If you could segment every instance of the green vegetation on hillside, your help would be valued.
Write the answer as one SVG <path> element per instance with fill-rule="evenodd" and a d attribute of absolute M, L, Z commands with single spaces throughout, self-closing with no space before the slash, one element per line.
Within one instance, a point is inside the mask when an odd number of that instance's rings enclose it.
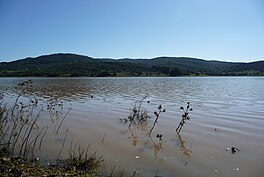
<path fill-rule="evenodd" d="M 28 58 L 10 62 L 0 62 L 0 76 L 5 77 L 25 77 L 29 76 L 50 77 L 76 77 L 85 76 L 92 77 L 125 76 L 173 76 L 196 75 L 224 76 L 249 75 L 264 75 L 264 61 L 253 62 L 249 63 L 238 63 L 215 61 L 208 61 L 200 59 L 181 57 L 160 57 L 152 59 L 121 59 L 117 60 L 113 59 L 94 59 L 90 57 L 72 54 L 54 54 L 50 55 L 47 55 L 34 58 Z"/>

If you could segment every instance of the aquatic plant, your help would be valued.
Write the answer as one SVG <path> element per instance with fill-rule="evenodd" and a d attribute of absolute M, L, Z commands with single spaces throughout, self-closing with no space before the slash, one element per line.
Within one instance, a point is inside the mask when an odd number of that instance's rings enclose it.
<path fill-rule="evenodd" d="M 147 95 L 140 100 L 136 102 L 135 103 L 132 109 L 130 109 L 130 115 L 126 118 L 120 119 L 120 123 L 121 122 L 125 124 L 128 122 L 130 122 L 129 124 L 129 128 L 130 128 L 132 124 L 138 125 L 147 124 L 147 119 L 151 117 L 148 114 L 148 110 L 144 107 L 143 106 L 143 101 L 149 96 Z"/>
<path fill-rule="evenodd" d="M 57 165 L 45 166 L 41 165 L 36 150 L 36 146 L 41 153 L 41 149 L 43 142 L 43 140 L 48 130 L 48 126 L 43 126 L 42 128 L 37 124 L 44 110 L 43 106 L 41 107 L 38 106 L 38 100 L 35 98 L 26 98 L 30 92 L 27 92 L 33 87 L 31 79 L 18 84 L 16 88 L 17 94 L 13 106 L 7 105 L 4 101 L 4 95 L 0 92 L 0 169 L 0 176 L 74 176 L 78 175 L 91 176 L 95 176 L 94 172 L 103 160 L 102 157 L 97 158 L 95 153 L 88 155 L 88 149 L 84 150 L 79 146 L 78 150 L 74 149 L 74 153 L 71 149 L 69 158 L 64 160 L 60 160 L 61 153 L 65 146 L 65 142 L 67 131 L 65 135 L 59 152 L 57 158 Z M 70 110 L 70 108 L 66 114 L 63 113 L 63 106 L 62 102 L 52 101 L 48 103 L 47 108 L 51 116 L 51 120 L 56 123 L 54 131 L 57 136 L 58 134 L 63 122 L 67 116 Z M 28 99 L 28 102 L 24 101 Z"/>
<path fill-rule="evenodd" d="M 188 120 L 190 120 L 189 113 L 190 111 L 194 111 L 193 110 L 190 106 L 190 102 L 187 102 L 187 105 L 185 110 L 184 107 L 180 107 L 181 110 L 183 111 L 182 118 L 177 128 L 176 127 L 176 132 L 178 132 L 178 134 L 181 130 L 183 126 L 186 122 Z"/>
<path fill-rule="evenodd" d="M 34 98 L 29 99 L 29 103 L 24 103 L 23 101 L 19 101 L 20 97 L 26 94 L 28 90 L 33 87 L 31 79 L 21 83 L 20 82 L 16 88 L 18 95 L 16 98 L 14 105 L 9 110 L 3 102 L 3 95 L 2 98 L 2 102 L 0 106 L 1 113 L 0 120 L 0 151 L 6 150 L 5 156 L 8 156 L 10 158 L 18 157 L 19 158 L 28 158 L 29 155 L 31 155 L 31 159 L 34 159 L 34 152 L 37 142 L 40 138 L 45 129 L 40 129 L 37 123 L 43 109 L 35 110 L 38 104 L 38 100 Z"/>
<path fill-rule="evenodd" d="M 143 101 L 148 97 L 146 96 L 142 98 L 142 99 L 135 103 L 132 109 L 130 109 L 130 115 L 126 118 L 120 119 L 120 122 L 126 124 L 127 122 L 131 122 L 129 124 L 129 129 L 130 129 L 132 124 L 137 125 L 138 127 L 142 125 L 145 127 L 147 127 L 148 123 L 147 121 L 150 117 L 148 113 L 150 112 L 146 109 L 146 108 L 142 106 Z M 158 119 L 161 113 L 163 113 L 167 110 L 161 107 L 163 106 L 159 105 L 157 111 L 154 111 L 155 120 L 153 124 L 150 129 L 150 131 L 146 134 L 151 135 L 152 132 L 154 128 L 158 121 Z M 146 102 L 149 103 L 149 102 L 150 101 Z"/>
<path fill-rule="evenodd" d="M 159 105 L 158 110 L 159 111 L 155 111 L 154 114 L 156 117 L 154 122 L 149 132 L 149 134 L 150 136 L 155 126 L 158 121 L 158 119 L 161 113 L 163 113 L 167 110 L 165 109 L 163 109 L 161 105 Z"/>
<path fill-rule="evenodd" d="M 76 174 L 81 175 L 88 174 L 86 173 L 93 174 L 91 173 L 95 174 L 96 172 L 96 170 L 101 164 L 104 161 L 102 157 L 97 158 L 97 153 L 95 152 L 89 155 L 88 153 L 90 145 L 89 144 L 86 148 L 82 148 L 79 144 L 79 147 L 76 143 L 74 150 L 73 148 L 72 150 L 72 143 L 71 141 L 71 146 L 69 154 L 69 158 L 59 162 L 62 162 L 63 167 L 69 171 L 74 171 Z M 76 149 L 77 147 L 78 146 L 78 149 Z"/>

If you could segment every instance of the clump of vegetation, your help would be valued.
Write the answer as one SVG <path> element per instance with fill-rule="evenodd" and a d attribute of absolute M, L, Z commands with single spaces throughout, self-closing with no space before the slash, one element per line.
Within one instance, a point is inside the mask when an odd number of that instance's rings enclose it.
<path fill-rule="evenodd" d="M 34 153 L 37 143 L 43 133 L 44 129 L 40 129 L 37 123 L 43 109 L 37 111 L 35 110 L 38 104 L 38 99 L 30 99 L 28 103 L 25 103 L 19 100 L 20 97 L 27 92 L 27 90 L 33 87 L 32 82 L 30 80 L 20 83 L 16 88 L 18 95 L 15 100 L 15 104 L 9 110 L 6 105 L 3 105 L 3 95 L 2 98 L 2 104 L 0 110 L 1 110 L 0 121 L 0 152 L 6 152 L 5 155 L 10 158 L 14 158 L 14 157 L 26 159 L 30 158 L 31 160 L 35 158 Z"/>
<path fill-rule="evenodd" d="M 72 141 L 71 144 L 69 155 L 69 158 L 65 159 L 67 160 L 58 160 L 58 166 L 59 166 L 64 170 L 70 172 L 71 175 L 77 175 L 75 176 L 82 175 L 92 174 L 95 175 L 96 173 L 96 171 L 100 166 L 103 161 L 102 156 L 99 158 L 97 158 L 96 153 L 96 152 L 92 154 L 88 155 L 89 146 L 85 149 L 83 148 L 79 145 L 77 150 L 77 146 L 76 144 L 73 150 L 72 147 Z"/>
<path fill-rule="evenodd" d="M 23 159 L 17 158 L 10 159 L 8 158 L 1 158 L 0 161 L 0 176 L 6 177 L 15 176 L 50 176 L 48 177 L 55 176 L 74 176 L 95 177 L 99 177 L 96 173 L 97 166 L 93 166 L 98 163 L 97 162 L 97 161 L 91 158 L 91 159 L 84 161 L 71 161 L 66 164 L 62 166 L 54 165 L 44 166 L 38 163 L 29 162 Z"/>
<path fill-rule="evenodd" d="M 25 103 L 25 99 L 23 96 L 27 95 L 29 90 L 33 87 L 31 79 L 21 83 L 19 83 L 16 89 L 18 95 L 15 99 L 13 106 L 7 105 L 4 101 L 4 95 L 0 93 L 0 170 L 0 176 L 89 176 L 96 176 L 96 170 L 102 162 L 102 157 L 97 158 L 95 153 L 91 155 L 88 155 L 88 147 L 85 151 L 79 146 L 78 150 L 71 148 L 70 157 L 64 160 L 59 160 L 60 155 L 65 143 L 66 135 L 65 136 L 57 158 L 57 164 L 55 165 L 44 166 L 41 164 L 36 151 L 41 151 L 43 140 L 49 127 L 44 125 L 42 129 L 38 124 L 38 121 L 44 111 L 43 107 L 39 108 L 38 105 L 38 100 L 34 98 L 30 98 L 28 103 Z M 56 123 L 54 130 L 55 134 L 58 135 L 61 126 L 69 112 L 69 111 L 64 115 L 62 111 L 63 110 L 63 106 L 62 102 L 54 101 L 55 100 L 48 102 L 47 109 L 51 116 L 51 121 Z"/>
<path fill-rule="evenodd" d="M 130 111 L 130 115 L 126 118 L 120 119 L 120 122 L 126 124 L 127 122 L 131 122 L 129 124 L 129 130 L 131 126 L 132 125 L 138 125 L 136 126 L 142 125 L 146 125 L 147 127 L 147 121 L 150 117 L 148 113 L 150 112 L 145 108 L 142 105 L 143 101 L 148 97 L 146 96 L 142 98 L 142 99 L 135 103 L 135 104 L 131 110 Z M 154 111 L 155 120 L 152 126 L 151 125 L 150 131 L 146 134 L 151 135 L 152 132 L 154 128 L 158 121 L 158 119 L 161 113 L 163 113 L 167 110 L 161 107 L 163 106 L 159 105 L 157 111 Z M 149 101 L 146 102 L 149 103 Z"/>
<path fill-rule="evenodd" d="M 142 99 L 135 103 L 133 107 L 130 111 L 130 115 L 126 118 L 120 119 L 121 122 L 125 123 L 130 122 L 129 124 L 129 128 L 130 128 L 132 124 L 137 125 L 147 124 L 147 120 L 151 117 L 148 114 L 148 113 L 147 109 L 142 106 L 143 102 L 148 96 L 147 95 L 142 98 Z"/>
<path fill-rule="evenodd" d="M 190 111 L 194 111 L 193 110 L 190 106 L 190 104 L 191 103 L 187 102 L 187 105 L 185 110 L 184 107 L 180 107 L 181 110 L 183 111 L 182 118 L 177 128 L 176 127 L 176 132 L 178 132 L 178 134 L 181 130 L 183 126 L 186 122 L 188 120 L 190 120 L 189 113 Z"/>

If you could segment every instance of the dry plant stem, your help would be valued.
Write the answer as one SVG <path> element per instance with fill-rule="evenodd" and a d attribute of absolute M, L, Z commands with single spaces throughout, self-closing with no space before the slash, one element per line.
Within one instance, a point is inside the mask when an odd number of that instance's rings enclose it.
<path fill-rule="evenodd" d="M 17 127 L 17 123 L 19 118 L 17 117 L 15 117 L 14 113 L 15 109 L 18 105 L 18 101 L 21 96 L 25 93 L 27 88 L 30 87 L 30 82 L 26 81 L 25 81 L 22 83 L 18 85 L 22 87 L 22 90 L 21 91 L 16 98 L 15 102 L 12 108 L 10 118 L 11 116 L 11 120 L 13 123 L 12 128 L 9 138 L 8 143 L 9 145 L 13 136 L 14 138 L 14 134 Z"/>
<path fill-rule="evenodd" d="M 28 123 L 30 115 L 32 118 L 33 110 L 34 107 L 36 102 L 32 101 L 30 102 L 34 104 L 23 105 L 22 103 L 18 103 L 19 98 L 24 94 L 26 93 L 27 88 L 31 87 L 31 81 L 25 81 L 19 84 L 18 85 L 18 86 L 21 90 L 16 98 L 15 102 L 11 110 L 11 114 L 6 113 L 4 123 L 1 125 L 5 127 L 4 128 L 7 126 L 6 130 L 1 136 L 2 136 L 1 141 L 2 142 L 4 137 L 9 136 L 8 139 L 7 143 L 5 143 L 10 149 L 10 157 L 13 157 L 14 152 L 19 138 L 23 130 L 26 123 Z M 25 117 L 24 112 L 30 112 L 25 116 L 27 116 L 25 119 L 24 115 Z M 11 125 L 7 125 L 8 123 L 9 121 Z M 11 129 L 10 133 L 9 131 L 10 127 Z M 7 118 L 10 117 L 10 120 Z M 17 112 L 15 115 L 15 111 Z M 22 143 L 24 143 L 23 141 L 22 139 Z"/>
<path fill-rule="evenodd" d="M 42 110 L 40 110 L 29 127 L 27 127 L 27 128 L 22 139 L 22 143 L 20 147 L 20 149 L 18 155 L 20 158 L 22 154 L 22 157 L 25 157 L 26 153 L 26 148 L 27 150 L 28 143 L 30 139 L 31 134 L 34 127 L 34 126 L 39 118 Z"/>
<path fill-rule="evenodd" d="M 14 149 L 15 151 L 16 144 L 20 136 L 23 129 L 28 122 L 28 120 L 26 120 L 26 122 L 22 124 L 18 132 L 18 136 L 17 134 L 16 138 L 12 144 L 11 153 L 11 155 L 9 156 L 13 157 Z"/>
<path fill-rule="evenodd" d="M 0 135 L 2 136 L 0 141 L 0 145 L 8 145 L 8 143 L 2 143 L 4 139 L 7 134 L 8 130 L 9 132 L 10 127 L 8 126 L 3 134 L 4 135 Z"/>
<path fill-rule="evenodd" d="M 8 126 L 7 125 L 7 121 L 1 120 L 0 121 L 1 126 L 0 129 L 0 136 L 1 134 L 0 138 L 1 136 L 0 140 L 0 144 L 2 144 L 3 139 L 6 135 L 6 134 L 10 127 Z"/>
<path fill-rule="evenodd" d="M 10 133 L 8 142 L 6 143 L 10 144 L 11 142 L 12 137 L 14 137 L 14 133 L 17 126 L 17 122 L 18 120 L 17 119 L 19 118 L 15 118 L 14 111 L 17 106 L 17 104 L 19 97 L 23 94 L 19 94 L 19 95 L 16 99 L 14 106 L 12 108 L 11 115 L 11 119 L 12 123 L 13 123 L 11 127 L 12 127 L 11 133 Z"/>
<path fill-rule="evenodd" d="M 86 149 L 82 149 L 76 145 L 73 153 L 72 148 L 73 139 L 71 143 L 70 156 L 71 161 L 66 160 L 60 161 L 63 155 L 68 131 L 67 129 L 64 138 L 60 140 L 60 147 L 57 157 L 57 166 L 51 169 L 45 169 L 40 166 L 36 165 L 37 150 L 39 150 L 41 156 L 41 151 L 43 140 L 47 133 L 49 126 L 44 126 L 39 129 L 38 121 L 41 115 L 43 108 L 40 111 L 35 109 L 38 105 L 37 99 L 31 101 L 27 104 L 23 104 L 19 99 L 26 91 L 27 86 L 30 86 L 31 82 L 30 81 L 19 84 L 19 92 L 20 92 L 15 100 L 15 105 L 9 109 L 6 109 L 2 101 L 1 94 L 0 95 L 0 149 L 2 157 L 9 156 L 11 161 L 7 160 L 8 165 L 14 161 L 19 164 L 15 164 L 15 168 L 17 168 L 16 165 L 22 168 L 25 170 L 26 175 L 39 176 L 43 176 L 43 172 L 48 175 L 55 175 L 62 176 L 70 174 L 80 176 L 90 176 L 90 172 L 94 173 L 96 169 L 103 162 L 102 157 L 97 158 L 95 153 L 91 155 L 88 155 L 89 145 Z M 57 118 L 61 118 L 56 122 L 58 123 L 54 129 L 54 133 L 59 134 L 63 123 L 69 113 L 70 109 L 64 116 L 61 111 Z M 7 176 L 16 174 L 21 168 L 13 170 L 13 165 L 7 168 Z M 35 169 L 35 165 L 40 168 L 32 175 L 30 171 Z M 74 169 L 66 169 L 68 164 L 70 167 L 74 167 Z M 105 132 L 102 142 L 103 142 L 107 132 Z M 3 166 L 1 159 L 0 160 L 0 166 Z M 114 166 L 111 176 L 113 175 L 115 167 Z M 0 176 L 4 174 L 1 170 Z"/>
<path fill-rule="evenodd" d="M 32 161 L 34 161 L 34 156 L 35 152 L 36 144 L 39 139 L 39 138 L 41 135 L 44 129 L 44 126 L 39 133 L 37 135 L 32 141 L 29 145 L 27 149 L 28 152 L 29 148 L 31 145 L 32 143 L 31 156 Z"/>
<path fill-rule="evenodd" d="M 60 128 L 63 122 L 69 113 L 71 109 L 70 107 L 69 109 L 62 119 L 56 131 L 56 134 L 58 134 Z"/>
<path fill-rule="evenodd" d="M 12 106 L 11 117 L 12 119 L 14 115 L 14 111 L 16 106 L 18 102 L 18 100 L 22 95 L 24 93 L 24 89 L 21 93 L 20 92 L 16 99 L 13 107 Z"/>
<path fill-rule="evenodd" d="M 67 134 L 67 131 L 66 131 L 63 141 L 62 145 L 58 154 L 57 158 L 57 162 L 58 164 L 59 160 L 61 154 L 64 147 Z"/>
<path fill-rule="evenodd" d="M 30 142 L 30 136 L 32 135 L 32 131 L 34 127 L 34 126 L 39 118 L 40 118 L 40 114 L 41 110 L 36 117 L 34 121 L 33 121 L 27 136 L 25 140 L 25 143 L 23 157 L 25 158 L 26 157 L 27 149 L 29 148 L 30 144 L 28 145 L 29 140 Z"/>
<path fill-rule="evenodd" d="M 43 135 L 42 136 L 39 143 L 39 147 L 38 148 L 41 155 L 42 157 L 42 153 L 41 149 L 44 137 L 45 137 L 48 129 L 48 127 L 47 125 Z"/>

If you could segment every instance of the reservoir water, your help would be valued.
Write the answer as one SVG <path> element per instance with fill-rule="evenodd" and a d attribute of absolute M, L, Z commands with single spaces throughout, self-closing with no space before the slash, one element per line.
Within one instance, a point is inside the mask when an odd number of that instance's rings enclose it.
<path fill-rule="evenodd" d="M 60 108 L 64 115 L 69 111 L 60 129 L 60 137 L 54 136 L 54 129 L 49 128 L 43 146 L 41 159 L 55 160 L 61 145 L 60 141 L 66 132 L 67 136 L 63 154 L 66 156 L 69 151 L 70 143 L 77 144 L 83 147 L 90 145 L 89 152 L 97 152 L 97 156 L 103 156 L 105 169 L 109 172 L 114 167 L 118 175 L 124 168 L 124 176 L 131 176 L 152 177 L 156 176 L 169 177 L 183 177 L 187 176 L 200 177 L 222 176 L 229 177 L 264 177 L 264 77 L 183 77 L 169 78 L 160 78 L 0 78 L 0 93 L 4 94 L 5 102 L 11 106 L 18 93 L 13 89 L 21 82 L 28 79 L 32 80 L 34 86 L 27 95 L 20 99 L 24 100 L 33 97 L 39 100 L 39 107 L 44 108 L 39 125 L 44 124 L 50 121 L 50 113 L 45 109 L 50 100 L 63 101 L 63 108 Z M 129 123 L 120 120 L 129 116 L 134 105 L 145 96 L 142 105 L 150 117 L 147 124 L 128 127 Z M 188 101 L 193 110 L 190 114 L 190 120 L 186 122 L 181 132 L 177 134 L 175 130 L 181 119 L 182 111 L 180 107 L 186 107 Z M 160 116 L 151 137 L 146 136 L 155 120 L 154 112 L 160 104 L 165 110 Z M 240 149 L 235 153 L 231 153 L 231 146 Z M 156 138 L 157 133 L 162 135 L 162 139 Z"/>

